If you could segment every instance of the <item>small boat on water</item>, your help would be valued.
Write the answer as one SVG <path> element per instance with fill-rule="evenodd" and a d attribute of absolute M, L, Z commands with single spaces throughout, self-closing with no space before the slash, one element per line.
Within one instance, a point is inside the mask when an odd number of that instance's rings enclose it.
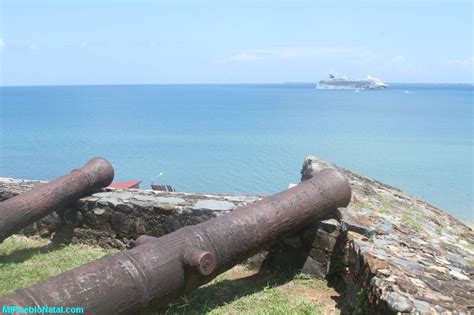
<path fill-rule="evenodd" d="M 316 89 L 335 89 L 356 90 L 379 89 L 384 89 L 388 87 L 388 85 L 384 83 L 381 79 L 373 77 L 369 75 L 366 79 L 360 80 L 351 80 L 345 77 L 336 77 L 330 73 L 328 80 L 320 80 L 316 86 Z"/>

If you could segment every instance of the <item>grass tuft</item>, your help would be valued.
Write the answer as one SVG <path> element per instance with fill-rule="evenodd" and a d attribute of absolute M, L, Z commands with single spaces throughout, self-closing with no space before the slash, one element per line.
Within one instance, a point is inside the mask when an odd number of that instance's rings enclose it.
<path fill-rule="evenodd" d="M 421 227 L 422 227 L 420 223 L 413 218 L 412 216 L 405 214 L 403 218 L 404 222 L 412 229 L 418 232 L 421 231 Z"/>

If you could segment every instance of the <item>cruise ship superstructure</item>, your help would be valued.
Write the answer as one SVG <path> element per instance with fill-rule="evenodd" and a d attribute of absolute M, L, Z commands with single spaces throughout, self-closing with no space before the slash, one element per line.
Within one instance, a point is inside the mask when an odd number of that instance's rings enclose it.
<path fill-rule="evenodd" d="M 336 77 L 330 73 L 328 80 L 320 80 L 316 86 L 317 89 L 347 89 L 354 90 L 377 89 L 384 89 L 389 86 L 383 82 L 378 78 L 373 77 L 369 75 L 366 79 L 360 80 L 351 80 L 345 77 Z"/>

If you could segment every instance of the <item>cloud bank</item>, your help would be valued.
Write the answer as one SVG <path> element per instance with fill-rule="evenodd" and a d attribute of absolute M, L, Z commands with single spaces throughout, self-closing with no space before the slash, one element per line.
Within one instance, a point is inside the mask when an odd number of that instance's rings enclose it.
<path fill-rule="evenodd" d="M 449 60 L 447 65 L 454 66 L 464 68 L 470 68 L 474 67 L 474 56 L 473 56 L 462 59 Z"/>
<path fill-rule="evenodd" d="M 244 62 L 270 60 L 287 60 L 307 58 L 336 57 L 343 57 L 357 59 L 370 60 L 374 55 L 373 51 L 365 48 L 357 47 L 330 47 L 320 46 L 322 47 L 314 46 L 299 46 L 294 47 L 284 47 L 260 49 L 252 49 L 242 50 L 230 56 L 226 60 L 229 62 Z"/>

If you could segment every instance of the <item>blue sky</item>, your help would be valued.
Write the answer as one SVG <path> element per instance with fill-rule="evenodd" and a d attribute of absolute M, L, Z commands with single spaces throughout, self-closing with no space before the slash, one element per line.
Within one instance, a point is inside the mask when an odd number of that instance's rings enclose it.
<path fill-rule="evenodd" d="M 201 1 L 43 1 L 0 0 L 0 85 L 130 84 L 177 83 L 276 83 L 292 81 L 316 82 L 331 72 L 356 78 L 369 74 L 380 77 L 387 82 L 473 82 L 473 1 Z"/>

